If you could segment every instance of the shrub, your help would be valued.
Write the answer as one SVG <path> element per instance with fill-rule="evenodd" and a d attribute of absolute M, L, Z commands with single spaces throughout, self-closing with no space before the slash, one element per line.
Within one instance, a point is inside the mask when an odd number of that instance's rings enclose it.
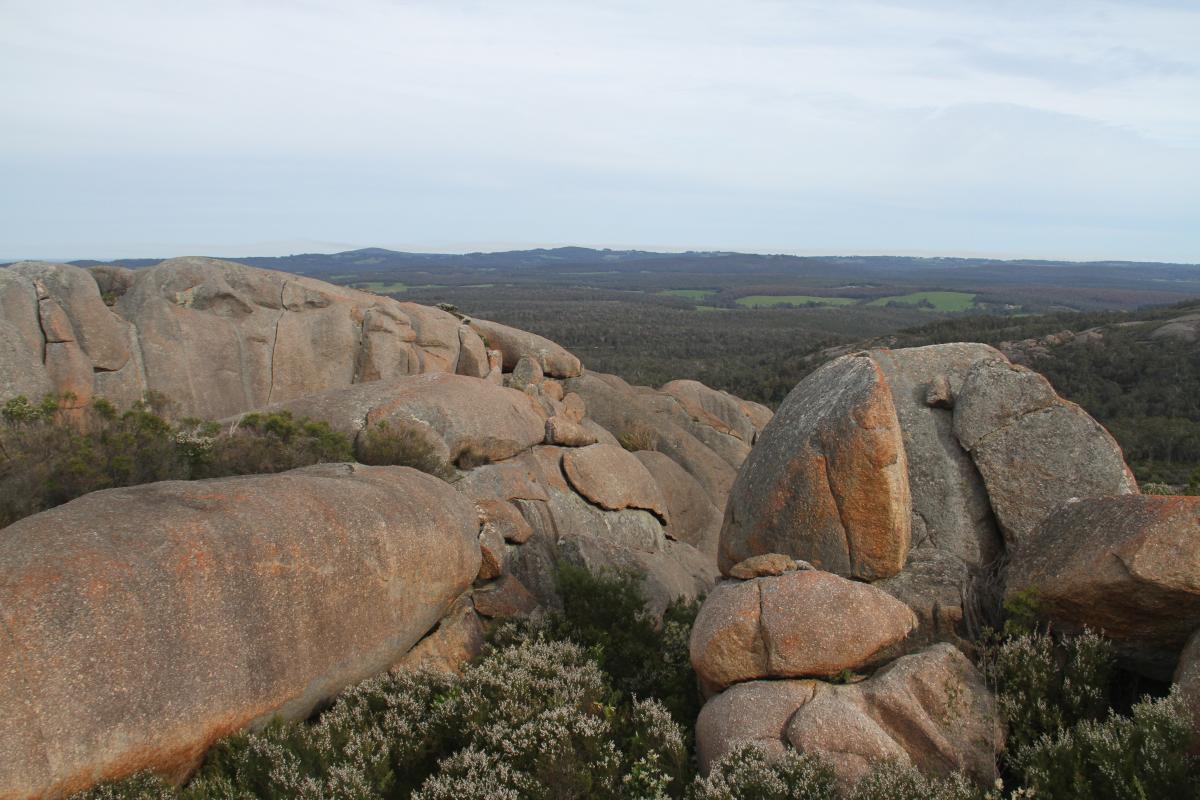
<path fill-rule="evenodd" d="M 408 466 L 446 480 L 454 475 L 454 470 L 439 453 L 437 448 L 429 439 L 430 434 L 415 426 L 399 424 L 391 425 L 386 421 L 382 421 L 360 433 L 355 445 L 355 454 L 359 462 L 371 465 L 391 465 Z"/>
<path fill-rule="evenodd" d="M 624 449 L 633 452 L 644 450 L 657 450 L 659 439 L 657 432 L 649 426 L 640 422 L 635 422 L 619 435 L 618 440 Z"/>
<path fill-rule="evenodd" d="M 851 795 L 851 800 L 983 800 L 987 797 L 978 785 L 959 773 L 943 778 L 926 776 L 916 769 L 886 762 L 872 770 L 856 785 Z"/>
<path fill-rule="evenodd" d="M 1115 663 L 1110 642 L 1097 634 L 1086 632 L 1057 642 L 1049 635 L 1037 633 L 1018 635 L 984 645 L 981 662 L 985 677 L 995 689 L 998 712 L 1008 727 L 1007 747 L 1016 751 L 1045 735 L 1055 733 L 1080 721 L 1101 718 L 1107 711 Z"/>
<path fill-rule="evenodd" d="M 1178 691 L 1165 698 L 1143 701 L 1133 706 L 1130 716 L 1111 714 L 1103 721 L 1085 720 L 1070 728 L 1043 736 L 1014 753 L 1014 762 L 1034 796 L 1066 800 L 1136 800 L 1142 798 L 1200 798 L 1200 782 L 1197 778 L 1196 761 L 1187 751 L 1192 730 L 1189 710 Z"/>
<path fill-rule="evenodd" d="M 274 473 L 318 463 L 352 461 L 353 456 L 350 440 L 345 435 L 335 431 L 326 423 L 304 418 L 297 419 L 288 410 L 266 414 L 253 413 L 243 416 L 227 434 L 208 438 L 208 450 L 196 456 L 192 478 Z"/>
<path fill-rule="evenodd" d="M 757 746 L 746 744 L 731 751 L 712 765 L 707 776 L 694 781 L 687 794 L 688 800 L 835 800 L 839 796 L 832 768 L 818 758 L 788 750 L 782 757 L 770 758 Z"/>

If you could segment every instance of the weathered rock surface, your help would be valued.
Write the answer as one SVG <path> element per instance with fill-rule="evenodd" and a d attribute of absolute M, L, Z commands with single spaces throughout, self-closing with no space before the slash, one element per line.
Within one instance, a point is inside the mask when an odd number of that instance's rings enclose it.
<path fill-rule="evenodd" d="M 1015 549 L 1007 572 L 1006 595 L 1035 591 L 1039 611 L 1055 622 L 1060 630 L 1078 630 L 1085 626 L 1103 633 L 1123 645 L 1126 653 L 1151 674 L 1169 675 L 1176 656 L 1192 632 L 1200 626 L 1200 497 L 1126 496 L 1091 498 L 1067 503 L 1043 521 L 1036 531 Z"/>
<path fill-rule="evenodd" d="M 465 594 L 458 598 L 433 630 L 423 638 L 399 660 L 393 669 L 425 669 L 451 674 L 459 674 L 463 664 L 478 655 L 482 650 L 485 642 L 483 625 L 475 610 L 470 596 Z"/>
<path fill-rule="evenodd" d="M 395 430 L 409 430 L 420 436 L 445 461 L 453 463 L 466 458 L 475 462 L 504 460 L 541 443 L 544 439 L 545 423 L 533 399 L 523 392 L 499 386 L 481 379 L 444 373 L 434 373 L 359 384 L 269 405 L 263 411 L 287 410 L 294 414 L 328 422 L 335 429 L 356 437 L 382 423 Z"/>
<path fill-rule="evenodd" d="M 772 553 L 752 557 L 737 564 L 729 570 L 729 577 L 740 580 L 748 580 L 759 577 L 778 576 L 789 572 L 813 569 L 811 565 L 803 561 L 798 561 L 782 554 Z"/>
<path fill-rule="evenodd" d="M 102 779 L 148 768 L 182 775 L 220 736 L 278 715 L 297 720 L 343 687 L 390 667 L 433 626 L 479 571 L 478 518 L 471 505 L 444 482 L 406 468 L 326 465 L 275 475 L 154 484 L 95 493 L 8 526 L 0 540 L 0 761 L 0 797 L 62 796 Z"/>
<path fill-rule="evenodd" d="M 652 511 L 663 523 L 669 520 L 667 503 L 652 475 L 634 455 L 620 447 L 597 444 L 586 447 L 564 451 L 562 458 L 563 469 L 573 487 L 583 496 L 605 509 L 616 510 L 631 508 Z"/>
<path fill-rule="evenodd" d="M 507 618 L 528 615 L 539 605 L 536 599 L 518 578 L 507 574 L 502 576 L 496 581 L 474 592 L 472 599 L 476 613 L 489 618 Z"/>
<path fill-rule="evenodd" d="M 1136 482 L 1125 463 L 1119 447 L 1105 429 L 1076 405 L 1059 398 L 1045 378 L 1028 369 L 999 360 L 977 362 L 967 374 L 954 406 L 954 429 L 959 441 L 969 451 L 982 476 L 994 511 L 1005 538 L 1010 547 L 1029 535 L 1046 516 L 1070 498 L 1131 494 L 1137 491 Z"/>
<path fill-rule="evenodd" d="M 757 434 L 771 417 L 773 413 L 764 406 L 740 399 L 726 392 L 713 389 L 695 380 L 675 380 L 663 385 L 660 391 L 674 398 L 688 415 L 719 432 L 731 435 L 749 445 L 753 444 Z"/>
<path fill-rule="evenodd" d="M 990 784 L 995 778 L 995 757 L 1004 739 L 996 716 L 993 698 L 978 671 L 964 655 L 949 644 L 939 643 L 921 652 L 898 659 L 862 683 L 843 686 L 817 684 L 812 699 L 800 706 L 787 725 L 786 740 L 800 752 L 819 754 L 832 764 L 844 789 L 853 785 L 882 760 L 889 759 L 912 765 L 928 774 L 945 775 L 960 771 L 981 783 Z"/>
<path fill-rule="evenodd" d="M 806 570 L 741 582 L 722 582 L 709 594 L 694 624 L 690 645 L 692 665 L 703 683 L 711 689 L 720 689 L 734 683 L 762 678 L 823 677 L 873 664 L 891 646 L 904 639 L 916 624 L 913 613 L 903 604 L 876 588 L 822 571 Z"/>
<path fill-rule="evenodd" d="M 750 742 L 771 754 L 782 754 L 788 745 L 802 752 L 818 754 L 832 764 L 845 791 L 875 766 L 888 759 L 942 776 L 959 770 L 984 784 L 993 782 L 996 754 L 1004 739 L 996 717 L 993 698 L 972 663 L 952 646 L 942 643 L 916 654 L 898 659 L 865 681 L 845 686 L 810 680 L 758 681 L 738 684 L 708 700 L 698 719 L 696 731 L 698 757 L 702 771 L 741 743 Z"/>
<path fill-rule="evenodd" d="M 912 549 L 904 569 L 896 576 L 871 584 L 906 604 L 917 616 L 918 624 L 905 646 L 922 646 L 937 641 L 951 642 L 966 652 L 972 652 L 971 637 L 986 625 L 997 625 L 998 621 L 992 617 L 996 609 L 983 608 L 983 603 L 993 601 L 993 597 L 981 598 L 977 589 L 980 583 L 986 583 L 986 576 L 973 572 L 964 561 L 951 553 L 929 546 Z"/>
<path fill-rule="evenodd" d="M 843 575 L 872 580 L 893 576 L 901 570 L 909 547 L 912 509 L 902 435 L 886 379 L 874 361 L 863 354 L 838 358 L 807 377 L 791 392 L 759 436 L 730 493 L 721 536 L 718 563 L 723 571 L 751 556 L 775 551 L 808 561 L 817 568 Z"/>
<path fill-rule="evenodd" d="M 529 357 L 537 362 L 544 374 L 557 378 L 571 378 L 581 374 L 582 368 L 579 359 L 560 346 L 540 336 L 486 320 L 471 319 L 469 325 L 485 339 L 488 347 L 498 349 L 502 354 L 504 368 L 512 371 L 523 357 Z"/>
<path fill-rule="evenodd" d="M 691 545 L 706 555 L 715 559 L 720 530 L 722 515 L 699 482 L 669 457 L 657 451 L 639 451 L 633 454 L 646 468 L 661 491 L 668 511 L 666 530 L 668 537 Z"/>
<path fill-rule="evenodd" d="M 599 442 L 596 434 L 583 426 L 562 416 L 552 416 L 545 421 L 545 444 L 572 447 L 584 447 Z"/>
<path fill-rule="evenodd" d="M 0 385 L 0 401 L 21 392 L 36 397 L 43 385 L 56 392 L 70 391 L 83 401 L 101 395 L 123 406 L 153 389 L 174 401 L 176 413 L 217 419 L 276 402 L 361 382 L 429 372 L 456 372 L 483 378 L 489 371 L 479 335 L 446 312 L 296 276 L 207 258 L 180 258 L 133 272 L 89 272 L 66 265 L 26 262 L 4 270 L 6 288 L 0 288 L 5 320 L 17 329 L 0 354 L 8 362 L 17 358 L 9 341 L 21 341 L 21 353 L 36 353 L 37 362 L 22 356 L 23 387 Z M 98 279 L 106 282 L 117 302 L 111 310 L 102 300 Z M 38 324 L 53 331 L 48 338 L 41 335 Z M 10 309 L 10 300 L 24 309 Z"/>
<path fill-rule="evenodd" d="M 946 385 L 938 390 L 949 395 L 944 402 L 953 402 L 973 365 L 981 361 L 1002 358 L 1001 353 L 986 345 L 961 343 L 895 350 L 872 350 L 871 355 L 887 378 L 902 434 L 906 455 L 908 481 L 912 502 L 912 546 L 919 547 L 926 544 L 956 556 L 973 569 L 992 562 L 1000 552 L 1001 544 L 984 484 L 971 458 L 955 438 L 953 411 L 929 403 L 929 390 L 940 381 Z"/>
<path fill-rule="evenodd" d="M 668 413 L 648 407 L 645 398 L 618 377 L 590 372 L 565 383 L 569 393 L 575 393 L 584 399 L 589 417 L 605 428 L 618 440 L 647 437 L 653 439 L 653 446 L 641 449 L 652 449 L 667 455 L 701 483 L 714 499 L 714 503 L 727 497 L 736 473 L 734 467 L 675 421 Z"/>
<path fill-rule="evenodd" d="M 696 747 L 700 771 L 706 774 L 714 762 L 744 743 L 751 743 L 772 756 L 782 756 L 788 748 L 785 743 L 787 726 L 797 709 L 812 698 L 820 682 L 808 680 L 762 680 L 736 684 L 709 699 L 701 710 L 696 723 Z"/>

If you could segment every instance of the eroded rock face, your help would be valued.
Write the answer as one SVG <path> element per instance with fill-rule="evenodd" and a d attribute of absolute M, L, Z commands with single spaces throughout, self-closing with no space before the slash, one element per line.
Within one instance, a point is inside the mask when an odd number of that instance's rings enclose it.
<path fill-rule="evenodd" d="M 838 358 L 807 377 L 786 398 L 773 419 L 766 425 L 731 490 L 720 540 L 719 567 L 724 571 L 750 556 L 777 551 L 810 562 L 819 569 L 871 581 L 899 573 L 909 549 L 912 509 L 903 439 L 887 381 L 876 363 L 864 354 Z"/>
<path fill-rule="evenodd" d="M 669 514 L 665 532 L 670 538 L 690 544 L 709 557 L 715 559 L 719 537 L 722 515 L 699 482 L 665 454 L 655 451 L 639 451 L 633 454 L 646 468 L 661 491 Z"/>
<path fill-rule="evenodd" d="M 914 615 L 906 606 L 878 589 L 825 572 L 806 570 L 744 581 L 720 583 L 708 596 L 694 624 L 690 646 L 692 663 L 703 684 L 716 691 L 734 683 L 764 678 L 823 677 L 875 663 L 887 649 L 905 638 L 915 625 Z"/>
<path fill-rule="evenodd" d="M 953 411 L 946 406 L 953 403 L 973 365 L 984 360 L 1003 358 L 999 352 L 986 345 L 961 343 L 895 350 L 872 350 L 871 355 L 887 378 L 903 437 L 912 507 L 912 547 L 929 546 L 956 556 L 973 569 L 993 562 L 1002 548 L 984 484 L 974 463 L 955 437 Z"/>
<path fill-rule="evenodd" d="M 472 319 L 469 325 L 485 339 L 488 347 L 497 349 L 502 353 L 503 367 L 512 371 L 523 357 L 528 357 L 535 361 L 543 373 L 555 378 L 571 378 L 581 374 L 582 368 L 579 359 L 560 346 L 540 336 L 486 320 Z"/>
<path fill-rule="evenodd" d="M 596 444 L 587 447 L 566 450 L 562 457 L 564 472 L 577 492 L 603 508 L 613 510 L 631 508 L 651 511 L 665 523 L 669 518 L 666 501 L 652 475 L 633 454 L 617 446 Z"/>
<path fill-rule="evenodd" d="M 443 373 L 434 373 L 359 384 L 269 405 L 263 411 L 289 411 L 299 418 L 305 416 L 328 422 L 335 429 L 357 438 L 382 423 L 392 429 L 407 429 L 415 432 L 447 462 L 453 463 L 466 458 L 476 461 L 498 461 L 512 457 L 542 442 L 544 438 L 545 422 L 534 400 L 525 393 L 496 385 L 481 379 Z"/>
<path fill-rule="evenodd" d="M 1200 624 L 1200 498 L 1128 495 L 1071 501 L 1052 514 L 1013 553 L 1007 573 L 1006 595 L 1034 591 L 1040 613 L 1047 615 L 1060 630 L 1078 630 L 1086 626 L 1116 640 L 1131 659 L 1152 674 L 1168 676 L 1186 639 Z"/>
<path fill-rule="evenodd" d="M 1137 491 L 1136 482 L 1124 461 L 1120 448 L 1106 430 L 1079 407 L 1060 398 L 1045 378 L 1030 370 L 998 360 L 976 362 L 964 380 L 954 408 L 954 431 L 981 473 L 997 520 L 1009 546 L 1021 543 L 1048 514 L 1072 498 L 1131 494 Z"/>
<path fill-rule="evenodd" d="M 960 771 L 982 784 L 990 784 L 996 777 L 995 756 L 1004 742 L 991 695 L 978 671 L 963 654 L 949 644 L 941 643 L 915 654 L 898 659 L 862 683 L 844 686 L 816 685 L 812 699 L 800 706 L 787 725 L 786 740 L 800 752 L 819 754 L 831 763 L 843 788 L 849 788 L 883 760 L 891 759 L 911 765 L 928 774 L 945 775 Z"/>
<path fill-rule="evenodd" d="M 695 380 L 675 380 L 663 385 L 660 391 L 674 398 L 689 415 L 719 432 L 731 435 L 749 445 L 753 444 L 757 434 L 771 417 L 773 413 L 764 406 L 740 399 L 726 392 L 713 389 Z"/>
<path fill-rule="evenodd" d="M 20 366 L 22 386 L 0 384 L 0 400 L 22 393 L 35 398 L 46 391 L 74 393 L 82 405 L 95 395 L 126 406 L 151 389 L 173 400 L 176 413 L 218 419 L 279 401 L 358 383 L 432 371 L 484 377 L 491 373 L 479 336 L 449 313 L 296 276 L 208 258 L 180 258 L 138 271 L 87 271 L 66 265 L 28 262 L 6 269 L 0 299 L 15 342 L 0 349 L 0 359 Z M 104 281 L 116 305 L 110 309 L 103 301 L 97 281 Z"/>
<path fill-rule="evenodd" d="M 478 521 L 474 507 L 444 482 L 407 468 L 323 465 L 281 474 L 155 484 L 97 492 L 8 526 L 0 542 L 0 676 L 0 777 L 0 797 L 63 796 L 100 780 L 150 768 L 181 776 L 194 766 L 211 743 L 234 730 L 279 716 L 298 720 L 343 687 L 390 667 L 432 627 L 479 572 Z"/>

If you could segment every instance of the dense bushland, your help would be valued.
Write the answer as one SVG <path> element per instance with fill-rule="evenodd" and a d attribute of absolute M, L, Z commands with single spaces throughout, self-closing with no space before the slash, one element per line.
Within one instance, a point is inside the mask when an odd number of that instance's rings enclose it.
<path fill-rule="evenodd" d="M 453 472 L 426 441 L 401 428 L 374 427 L 354 442 L 322 421 L 294 417 L 289 411 L 246 415 L 227 431 L 213 422 L 187 418 L 173 422 L 167 416 L 169 401 L 157 395 L 150 395 L 122 412 L 101 398 L 82 408 L 75 408 L 70 397 L 48 397 L 35 404 L 21 396 L 8 401 L 0 410 L 0 527 L 94 491 L 164 480 L 193 479 L 279 472 L 316 463 L 361 460 L 365 463 L 407 465 L 446 478 Z"/>

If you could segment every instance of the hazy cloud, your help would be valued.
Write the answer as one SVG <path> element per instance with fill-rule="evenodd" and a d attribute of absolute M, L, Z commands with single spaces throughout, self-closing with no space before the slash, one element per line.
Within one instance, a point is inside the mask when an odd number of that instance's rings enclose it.
<path fill-rule="evenodd" d="M 1200 7 L 1188 2 L 1059 2 L 951 0 L 849 2 L 672 0 L 563 3 L 546 0 L 308 2 L 0 1 L 0 257 L 169 254 L 188 248 L 237 253 L 262 242 L 457 248 L 515 243 L 566 243 L 825 251 L 913 251 L 1200 260 Z"/>

